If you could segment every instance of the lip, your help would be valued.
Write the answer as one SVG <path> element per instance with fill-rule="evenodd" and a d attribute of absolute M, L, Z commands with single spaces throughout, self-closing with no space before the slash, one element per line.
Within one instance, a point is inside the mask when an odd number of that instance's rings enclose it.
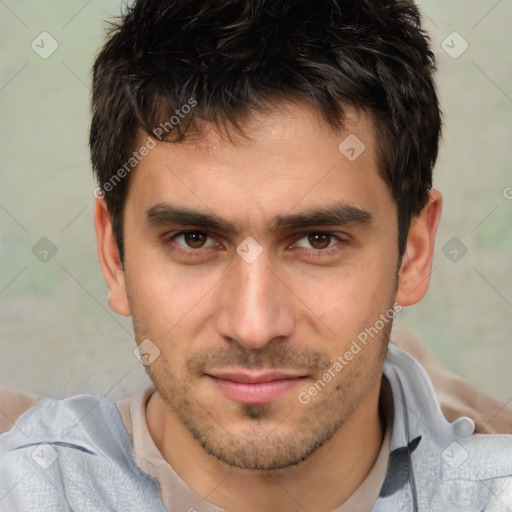
<path fill-rule="evenodd" d="M 226 371 L 222 372 L 213 372 L 206 375 L 218 389 L 221 392 L 229 399 L 241 403 L 253 404 L 273 402 L 305 380 L 308 376 L 292 374 L 286 372 L 274 371 L 257 372 L 237 371 Z"/>

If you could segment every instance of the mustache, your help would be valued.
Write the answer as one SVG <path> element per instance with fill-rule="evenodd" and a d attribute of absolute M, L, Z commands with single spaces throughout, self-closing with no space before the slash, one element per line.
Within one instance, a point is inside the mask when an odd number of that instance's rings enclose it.
<path fill-rule="evenodd" d="M 234 345 L 230 348 L 219 350 L 208 350 L 194 355 L 188 358 L 186 364 L 188 372 L 194 375 L 198 375 L 206 373 L 213 368 L 234 366 L 247 369 L 276 368 L 282 369 L 287 368 L 306 370 L 310 373 L 317 373 L 330 367 L 331 361 L 323 352 L 307 350 L 299 351 L 276 345 L 253 350 L 248 350 L 239 345 Z"/>

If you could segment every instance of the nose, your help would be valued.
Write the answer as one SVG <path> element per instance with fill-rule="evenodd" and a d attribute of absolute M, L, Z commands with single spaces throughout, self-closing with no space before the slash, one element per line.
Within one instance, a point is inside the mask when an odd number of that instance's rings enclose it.
<path fill-rule="evenodd" d="M 248 263 L 241 258 L 237 259 L 234 266 L 223 281 L 217 313 L 217 328 L 220 335 L 231 341 L 235 341 L 247 349 L 257 350 L 273 340 L 287 338 L 291 336 L 295 328 L 296 321 L 293 309 L 294 295 L 278 275 L 277 271 L 272 269 L 270 261 L 263 252 L 255 262 Z"/>

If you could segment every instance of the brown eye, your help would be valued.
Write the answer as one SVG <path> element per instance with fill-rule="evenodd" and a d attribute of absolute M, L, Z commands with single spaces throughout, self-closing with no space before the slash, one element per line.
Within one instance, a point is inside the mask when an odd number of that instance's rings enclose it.
<path fill-rule="evenodd" d="M 165 239 L 166 245 L 180 257 L 190 258 L 203 258 L 210 257 L 221 249 L 221 245 L 217 242 L 216 238 L 207 232 L 201 231 L 190 230 L 186 231 L 183 231 L 173 235 L 169 234 Z"/>
<path fill-rule="evenodd" d="M 182 235 L 185 243 L 191 248 L 197 249 L 203 247 L 207 240 L 209 236 L 205 233 L 199 232 L 184 232 Z"/>
<path fill-rule="evenodd" d="M 308 236 L 308 241 L 311 246 L 316 249 L 324 249 L 328 247 L 331 241 L 331 235 L 322 233 L 310 233 Z"/>

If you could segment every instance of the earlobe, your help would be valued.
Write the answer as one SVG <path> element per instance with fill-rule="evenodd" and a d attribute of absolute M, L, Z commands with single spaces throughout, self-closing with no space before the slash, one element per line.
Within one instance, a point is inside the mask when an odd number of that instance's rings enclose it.
<path fill-rule="evenodd" d="M 118 245 L 113 230 L 111 220 L 105 200 L 102 198 L 95 201 L 94 222 L 96 233 L 99 262 L 106 283 L 109 289 L 108 303 L 112 310 L 121 315 L 128 316 L 131 314 L 126 291 L 125 274 L 122 264 L 120 260 Z"/>
<path fill-rule="evenodd" d="M 428 289 L 430 278 L 437 229 L 441 215 L 442 205 L 442 196 L 438 190 L 430 190 L 428 202 L 419 215 L 412 220 L 399 274 L 398 288 L 396 302 L 403 306 L 408 306 L 416 303 L 423 298 Z"/>

